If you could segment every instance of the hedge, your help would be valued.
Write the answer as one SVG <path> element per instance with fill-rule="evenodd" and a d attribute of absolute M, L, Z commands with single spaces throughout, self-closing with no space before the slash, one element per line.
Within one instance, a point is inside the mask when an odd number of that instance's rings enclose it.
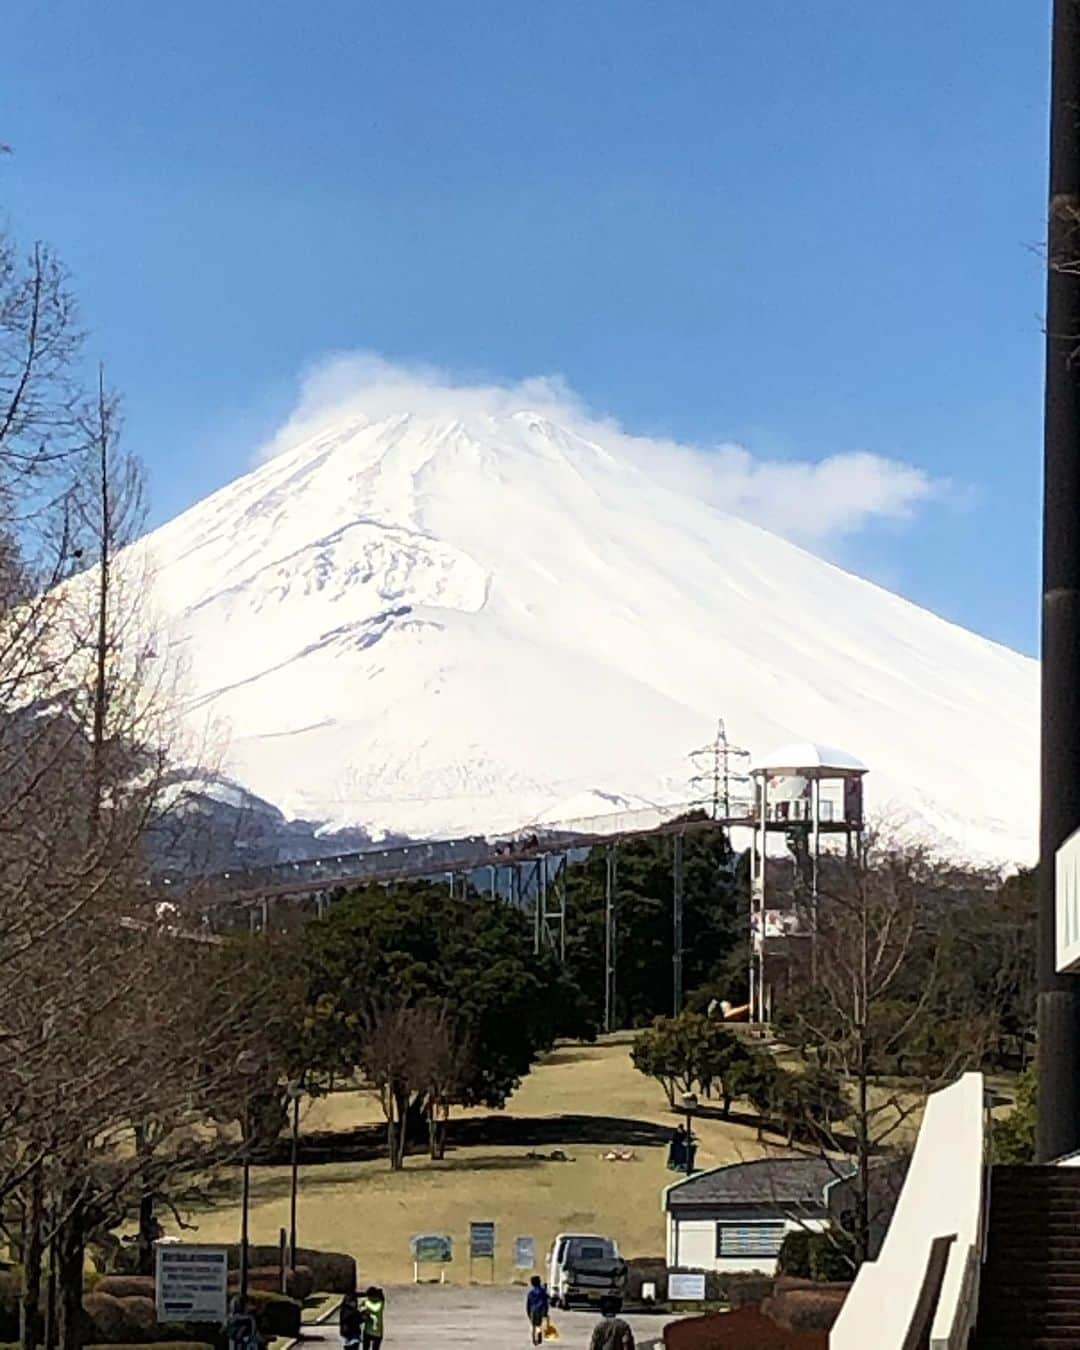
<path fill-rule="evenodd" d="M 656 1290 L 656 1301 L 665 1305 L 668 1301 L 668 1274 L 705 1274 L 705 1301 L 709 1303 L 726 1304 L 733 1308 L 757 1305 L 773 1291 L 774 1278 L 759 1272 L 736 1273 L 693 1270 L 683 1267 L 673 1268 L 670 1272 L 663 1257 L 633 1259 L 628 1262 L 629 1270 L 627 1302 L 633 1304 L 642 1302 L 642 1288 L 645 1283 L 654 1283 Z"/>
<path fill-rule="evenodd" d="M 784 1275 L 806 1279 L 811 1277 L 811 1233 L 803 1229 L 797 1229 L 787 1233 L 782 1242 L 778 1258 L 778 1270 Z"/>
<path fill-rule="evenodd" d="M 16 1271 L 0 1271 L 0 1341 L 18 1341 L 20 1334 L 20 1315 L 21 1275 Z"/>
<path fill-rule="evenodd" d="M 355 1258 L 346 1254 L 298 1247 L 296 1255 L 298 1267 L 306 1267 L 311 1271 L 315 1291 L 322 1293 L 341 1294 L 351 1293 L 357 1290 L 357 1271 Z M 280 1257 L 279 1247 L 267 1245 L 249 1245 L 249 1264 L 251 1268 L 270 1268 L 277 1270 Z M 240 1244 L 234 1244 L 229 1249 L 229 1265 L 232 1270 L 239 1269 Z"/>
<path fill-rule="evenodd" d="M 311 1296 L 315 1289 L 314 1273 L 309 1266 L 298 1265 L 295 1271 L 286 1270 L 286 1286 L 285 1293 L 290 1297 L 303 1302 Z M 278 1266 L 268 1267 L 255 1267 L 248 1270 L 249 1289 L 280 1293 L 281 1272 Z M 238 1287 L 239 1280 L 238 1271 L 230 1274 L 230 1286 L 233 1290 Z"/>
<path fill-rule="evenodd" d="M 853 1274 L 853 1263 L 846 1254 L 851 1250 L 851 1242 L 840 1230 L 829 1233 L 799 1230 L 788 1233 L 784 1238 L 779 1256 L 779 1269 L 783 1275 L 813 1280 L 818 1283 L 835 1283 L 850 1280 Z"/>
<path fill-rule="evenodd" d="M 119 1299 L 134 1298 L 156 1298 L 154 1276 L 124 1275 L 109 1275 L 100 1277 L 89 1292 L 97 1294 L 106 1294 Z"/>
<path fill-rule="evenodd" d="M 805 1331 L 830 1331 L 845 1301 L 849 1286 L 821 1284 L 807 1288 L 779 1290 L 762 1305 L 762 1311 L 780 1325 L 794 1330 Z"/>
<path fill-rule="evenodd" d="M 213 1345 L 205 1342 L 187 1341 L 158 1341 L 143 1343 L 130 1343 L 126 1350 L 216 1350 Z M 102 1345 L 89 1344 L 84 1346 L 83 1350 L 112 1350 L 111 1346 L 107 1347 Z M 22 1350 L 17 1344 L 11 1347 L 2 1346 L 0 1350 Z"/>
<path fill-rule="evenodd" d="M 260 1333 L 272 1338 L 280 1337 L 298 1338 L 301 1330 L 302 1304 L 282 1294 L 259 1290 L 250 1290 L 248 1296 Z"/>

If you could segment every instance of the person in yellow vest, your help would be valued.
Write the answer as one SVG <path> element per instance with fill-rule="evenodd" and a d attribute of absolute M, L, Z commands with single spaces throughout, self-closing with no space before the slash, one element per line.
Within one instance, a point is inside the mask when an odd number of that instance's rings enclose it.
<path fill-rule="evenodd" d="M 385 1295 L 380 1288 L 373 1286 L 368 1288 L 359 1306 L 364 1323 L 364 1331 L 363 1344 L 364 1350 L 380 1350 L 384 1333 Z"/>

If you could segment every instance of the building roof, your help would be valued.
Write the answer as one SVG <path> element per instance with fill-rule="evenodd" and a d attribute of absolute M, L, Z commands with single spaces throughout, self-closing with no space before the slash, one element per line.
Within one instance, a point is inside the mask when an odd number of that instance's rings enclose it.
<path fill-rule="evenodd" d="M 728 1165 L 700 1173 L 667 1188 L 664 1207 L 669 1210 L 686 1207 L 767 1204 L 824 1206 L 824 1188 L 844 1174 L 844 1164 L 817 1157 L 794 1155 L 753 1160 Z"/>
<path fill-rule="evenodd" d="M 868 772 L 866 765 L 848 752 L 832 747 L 808 742 L 785 745 L 755 760 L 752 772 L 812 770 L 832 770 L 842 774 L 863 774 Z"/>

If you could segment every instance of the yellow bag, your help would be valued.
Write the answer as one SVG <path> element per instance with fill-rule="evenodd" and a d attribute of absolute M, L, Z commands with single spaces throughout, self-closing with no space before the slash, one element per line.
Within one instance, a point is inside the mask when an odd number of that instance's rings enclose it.
<path fill-rule="evenodd" d="M 544 1340 L 547 1341 L 559 1340 L 559 1333 L 557 1327 L 549 1320 L 545 1321 L 544 1334 Z"/>

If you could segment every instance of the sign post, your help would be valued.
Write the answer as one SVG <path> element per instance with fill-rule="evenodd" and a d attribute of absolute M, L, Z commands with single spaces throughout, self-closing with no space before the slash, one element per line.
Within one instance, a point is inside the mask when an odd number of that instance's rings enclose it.
<path fill-rule="evenodd" d="M 535 1268 L 535 1242 L 532 1236 L 520 1236 L 515 1238 L 513 1249 L 513 1267 L 516 1272 L 532 1272 Z"/>
<path fill-rule="evenodd" d="M 420 1283 L 420 1266 L 426 1264 L 436 1264 L 441 1266 L 439 1283 L 445 1283 L 445 1266 L 453 1261 L 453 1244 L 451 1236 L 440 1234 L 421 1234 L 412 1237 L 410 1244 L 412 1250 L 414 1269 L 414 1283 Z"/>
<path fill-rule="evenodd" d="M 157 1318 L 159 1322 L 214 1322 L 224 1324 L 228 1316 L 228 1250 L 221 1246 L 164 1242 L 156 1244 L 155 1283 Z"/>
<path fill-rule="evenodd" d="M 494 1221 L 475 1221 L 470 1224 L 470 1282 L 472 1282 L 474 1261 L 479 1260 L 490 1260 L 491 1280 L 494 1284 L 495 1274 L 496 1228 Z"/>
<path fill-rule="evenodd" d="M 706 1295 L 706 1274 L 700 1274 L 670 1274 L 668 1282 L 668 1297 L 671 1302 L 685 1301 L 690 1302 L 704 1302 Z"/>

